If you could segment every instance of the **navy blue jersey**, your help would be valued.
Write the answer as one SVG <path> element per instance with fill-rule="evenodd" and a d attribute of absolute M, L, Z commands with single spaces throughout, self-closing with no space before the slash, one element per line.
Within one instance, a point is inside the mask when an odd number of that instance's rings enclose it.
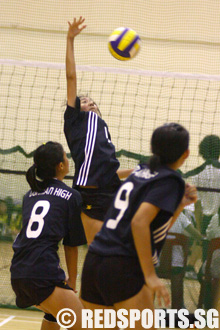
<path fill-rule="evenodd" d="M 115 153 L 115 148 L 111 141 L 111 139 L 107 125 L 104 120 L 100 118 L 97 114 L 91 111 L 88 112 L 80 111 L 80 100 L 77 96 L 76 101 L 76 108 L 73 108 L 67 105 L 67 108 L 64 115 L 64 131 L 69 148 L 70 149 L 72 158 L 75 164 L 75 172 L 73 186 L 91 186 L 104 187 L 110 184 L 112 180 L 119 180 L 116 172 L 119 166 L 119 162 L 116 158 Z"/>
<path fill-rule="evenodd" d="M 14 254 L 11 267 L 11 274 L 12 278 L 35 278 L 61 280 L 65 280 L 65 274 L 59 265 L 59 258 L 57 252 L 59 243 L 63 238 L 63 244 L 69 246 L 78 246 L 86 243 L 86 240 L 80 216 L 81 208 L 81 198 L 80 193 L 58 180 L 54 179 L 43 193 L 39 193 L 30 191 L 25 194 L 23 201 L 23 226 L 13 245 Z"/>
<path fill-rule="evenodd" d="M 96 236 L 89 249 L 92 252 L 103 256 L 120 255 L 137 257 L 137 254 L 134 243 L 131 228 L 131 222 L 133 217 L 140 205 L 144 202 L 150 203 L 161 209 L 150 225 L 152 253 L 153 263 L 156 264 L 162 247 L 166 237 L 171 217 L 179 204 L 183 196 L 185 187 L 185 183 L 177 172 L 167 167 L 161 167 L 158 171 L 151 174 L 147 165 L 140 165 L 126 180 L 118 191 L 113 203 L 106 214 L 105 221 L 101 230 Z"/>

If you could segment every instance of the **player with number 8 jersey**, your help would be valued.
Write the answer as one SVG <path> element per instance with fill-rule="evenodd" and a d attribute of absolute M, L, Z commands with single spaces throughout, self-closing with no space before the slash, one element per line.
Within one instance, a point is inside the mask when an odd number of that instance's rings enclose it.
<path fill-rule="evenodd" d="M 186 185 L 177 170 L 184 162 L 188 156 L 189 132 L 179 124 L 171 123 L 157 128 L 153 133 L 151 141 L 151 147 L 153 154 L 148 164 L 143 164 L 138 166 L 119 189 L 108 211 L 102 228 L 90 246 L 85 261 L 82 276 L 81 298 L 85 307 L 90 309 L 101 308 L 105 306 L 111 306 L 117 310 L 122 308 L 127 309 L 136 308 L 141 311 L 145 308 L 153 309 L 153 297 L 155 293 L 159 300 L 164 299 L 166 305 L 170 304 L 169 293 L 156 274 L 154 266 L 157 262 L 162 247 L 169 229 L 185 206 L 196 201 L 197 196 L 195 186 Z M 136 330 L 143 328 L 140 323 L 135 326 Z"/>
<path fill-rule="evenodd" d="M 58 247 L 56 243 L 63 239 L 63 245 L 74 246 L 86 244 L 80 216 L 81 197 L 78 192 L 70 188 L 60 181 L 53 178 L 44 192 L 40 193 L 28 191 L 24 197 L 23 202 L 23 226 L 13 245 L 14 252 L 15 252 L 11 268 L 12 274 L 12 278 L 23 278 L 24 275 L 30 278 L 44 278 L 60 280 L 65 280 L 65 276 L 64 272 L 59 266 L 59 259 L 56 252 Z"/>
<path fill-rule="evenodd" d="M 34 154 L 34 163 L 29 169 L 26 174 L 27 180 L 31 188 L 24 197 L 22 209 L 22 228 L 13 244 L 14 255 L 12 260 L 11 269 L 11 279 L 12 287 L 16 295 L 16 305 L 21 308 L 26 308 L 33 305 L 42 310 L 46 313 L 43 322 L 42 329 L 49 329 L 47 322 L 56 322 L 56 315 L 62 308 L 67 307 L 79 312 L 78 320 L 76 324 L 76 329 L 80 329 L 80 312 L 82 308 L 82 304 L 73 290 L 75 290 L 77 273 L 77 246 L 86 244 L 86 240 L 80 215 L 82 201 L 79 192 L 67 186 L 63 181 L 65 176 L 69 170 L 69 162 L 62 146 L 58 143 L 53 142 L 49 142 L 37 148 Z M 60 261 L 57 253 L 59 242 L 63 240 L 68 276 L 60 266 Z"/>

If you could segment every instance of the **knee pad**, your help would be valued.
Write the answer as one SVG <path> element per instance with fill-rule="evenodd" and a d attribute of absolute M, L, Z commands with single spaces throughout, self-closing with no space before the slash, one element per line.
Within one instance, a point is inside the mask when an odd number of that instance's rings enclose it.
<path fill-rule="evenodd" d="M 51 314 L 46 313 L 45 312 L 44 319 L 51 322 L 57 322 L 56 318 Z"/>

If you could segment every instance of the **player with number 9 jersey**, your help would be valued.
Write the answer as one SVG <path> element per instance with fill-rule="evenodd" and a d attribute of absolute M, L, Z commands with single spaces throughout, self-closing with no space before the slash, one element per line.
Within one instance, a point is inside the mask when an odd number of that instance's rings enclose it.
<path fill-rule="evenodd" d="M 189 134 L 187 130 L 179 124 L 172 123 L 161 126 L 154 131 L 151 140 L 151 147 L 153 155 L 150 159 L 149 164 L 143 164 L 138 166 L 119 189 L 108 211 L 102 228 L 90 246 L 85 260 L 82 277 L 81 297 L 85 308 L 105 308 L 102 306 L 111 306 L 117 310 L 123 308 L 127 310 L 133 308 L 141 310 L 145 308 L 153 309 L 153 297 L 155 293 L 160 301 L 162 297 L 167 306 L 169 302 L 169 293 L 157 276 L 154 267 L 158 260 L 159 255 L 169 229 L 185 206 L 196 201 L 196 187 L 185 184 L 177 170 L 184 162 L 188 156 Z M 142 329 L 140 322 L 134 329 Z"/>
<path fill-rule="evenodd" d="M 137 257 L 137 253 L 132 236 L 130 222 L 136 212 L 142 203 L 151 203 L 161 209 L 151 224 L 151 245 L 153 265 L 157 264 L 159 255 L 169 227 L 170 219 L 180 202 L 185 188 L 185 184 L 180 175 L 175 171 L 165 166 L 160 168 L 160 171 L 151 173 L 148 165 L 143 165 L 138 166 L 120 188 L 115 198 L 114 202 L 111 206 L 106 215 L 107 220 L 104 224 L 103 229 L 97 234 L 95 242 L 91 244 L 89 250 L 100 255 L 115 255 Z"/>
<path fill-rule="evenodd" d="M 60 144 L 55 142 L 49 142 L 37 148 L 34 154 L 34 163 L 29 169 L 26 174 L 26 178 L 31 188 L 24 196 L 22 210 L 23 225 L 21 230 L 13 244 L 14 255 L 11 264 L 11 279 L 12 287 L 16 295 L 16 305 L 21 308 L 26 308 L 33 305 L 45 312 L 42 329 L 48 328 L 47 322 L 56 322 L 56 315 L 62 308 L 67 307 L 77 311 L 78 317 L 75 329 L 79 329 L 82 305 L 79 299 L 74 292 L 76 286 L 77 268 L 77 247 L 81 245 L 86 244 L 86 240 L 80 215 L 82 201 L 79 192 L 67 186 L 63 181 L 65 176 L 69 170 L 69 163 L 65 152 Z M 63 239 L 63 243 L 68 273 L 68 276 L 60 266 L 60 260 L 57 252 L 59 244 Z"/>

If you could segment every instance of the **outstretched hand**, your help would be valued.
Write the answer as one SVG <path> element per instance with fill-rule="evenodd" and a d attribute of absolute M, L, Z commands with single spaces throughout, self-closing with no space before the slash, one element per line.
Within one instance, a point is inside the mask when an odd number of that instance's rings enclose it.
<path fill-rule="evenodd" d="M 71 23 L 68 21 L 69 28 L 68 33 L 68 38 L 75 38 L 82 30 L 86 28 L 86 25 L 81 25 L 84 23 L 85 19 L 84 17 L 83 19 L 81 15 L 80 18 L 77 20 L 78 19 L 74 18 L 73 23 Z"/>

